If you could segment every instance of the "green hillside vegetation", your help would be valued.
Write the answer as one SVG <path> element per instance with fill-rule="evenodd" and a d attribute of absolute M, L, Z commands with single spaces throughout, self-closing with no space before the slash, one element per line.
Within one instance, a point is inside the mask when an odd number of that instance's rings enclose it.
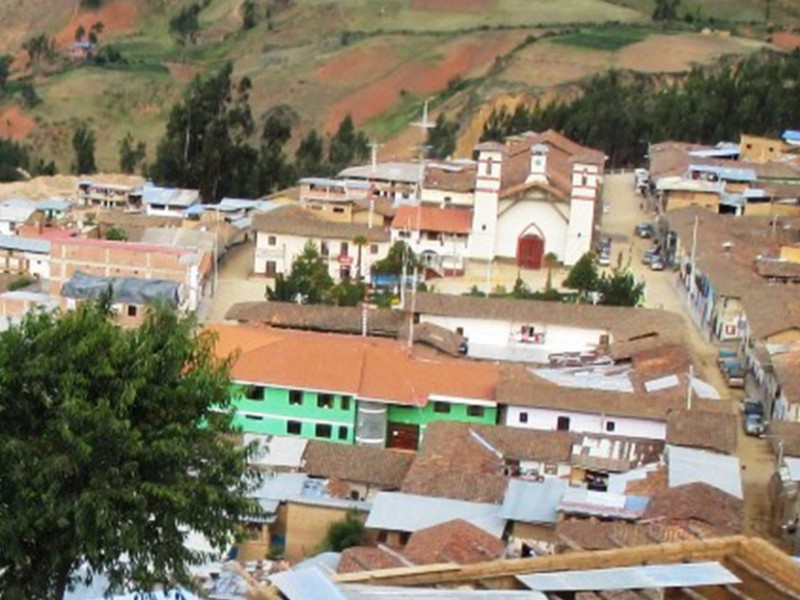
<path fill-rule="evenodd" d="M 605 50 L 612 51 L 645 39 L 649 33 L 645 30 L 632 28 L 610 28 L 606 29 L 586 30 L 552 38 L 553 42 L 594 50 Z"/>
<path fill-rule="evenodd" d="M 570 46 L 591 52 L 610 53 L 644 40 L 655 27 L 650 21 L 653 5 L 647 1 L 611 2 L 588 0 L 554 3 L 549 0 L 450 0 L 435 0 L 246 0 L 202 0 L 198 14 L 199 29 L 194 40 L 181 45 L 170 31 L 169 21 L 196 3 L 192 0 L 106 0 L 95 18 L 108 20 L 100 42 L 101 53 L 112 58 L 101 65 L 67 63 L 64 59 L 43 67 L 34 77 L 18 68 L 26 62 L 20 57 L 7 94 L 0 97 L 0 116 L 7 106 L 21 103 L 20 86 L 32 84 L 42 103 L 24 110 L 36 123 L 26 142 L 36 148 L 35 155 L 54 159 L 59 171 L 67 171 L 71 165 L 70 140 L 76 128 L 85 121 L 96 133 L 96 156 L 99 171 L 119 170 L 118 144 L 130 132 L 136 142 L 144 142 L 151 163 L 172 107 L 195 75 L 208 76 L 231 61 L 234 78 L 248 77 L 254 86 L 249 101 L 259 131 L 270 107 L 287 104 L 300 116 L 286 150 L 294 152 L 301 138 L 313 127 L 329 137 L 345 114 L 352 112 L 357 125 L 381 142 L 401 134 L 418 115 L 423 99 L 434 97 L 433 106 L 463 120 L 483 101 L 505 91 L 548 89 L 532 79 L 517 81 L 509 88 L 503 75 L 512 62 L 507 55 L 537 36 L 557 34 L 548 41 L 555 52 L 545 58 L 557 69 L 557 49 Z M 58 37 L 62 49 L 71 38 L 78 0 L 32 0 L 0 7 L 0 48 L 17 52 L 26 38 L 40 32 Z M 460 84 L 449 90 L 445 81 L 416 86 L 413 74 L 419 65 L 421 78 L 445 67 Z M 389 95 L 376 113 L 361 114 L 358 103 L 364 92 L 376 94 L 384 88 Z M 755 18 L 763 8 L 759 0 L 745 0 L 738 16 Z M 480 49 L 498 47 L 495 63 L 470 62 Z M 114 21 L 117 8 L 134 12 L 135 22 L 121 29 Z M 318 73 L 329 61 L 343 61 L 324 78 Z M 775 8 L 788 20 L 794 0 Z M 366 60 L 381 57 L 363 69 L 349 59 Z M 714 2 L 695 3 L 711 11 Z M 245 28 L 245 7 L 249 10 Z"/>

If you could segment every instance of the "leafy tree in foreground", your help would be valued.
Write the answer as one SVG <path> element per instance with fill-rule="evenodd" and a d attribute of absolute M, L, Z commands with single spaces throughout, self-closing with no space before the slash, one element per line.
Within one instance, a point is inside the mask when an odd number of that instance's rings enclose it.
<path fill-rule="evenodd" d="M 294 302 L 301 298 L 303 303 L 312 304 L 328 303 L 331 299 L 331 293 L 334 283 L 328 271 L 328 267 L 313 242 L 309 241 L 305 246 L 303 252 L 294 259 L 289 277 L 277 276 L 274 288 L 267 288 L 267 295 L 270 300 L 290 302 Z"/>
<path fill-rule="evenodd" d="M 243 497 L 252 483 L 245 475 L 247 451 L 236 447 L 231 437 L 232 414 L 212 411 L 210 407 L 229 408 L 229 362 L 216 359 L 210 334 L 196 335 L 194 322 L 164 307 L 152 310 L 138 329 L 122 329 L 113 322 L 106 303 L 83 303 L 76 311 L 61 315 L 44 312 L 30 313 L 22 323 L 0 334 L 0 492 L 0 587 L 4 600 L 62 598 L 79 567 L 86 564 L 90 572 L 107 574 L 114 588 L 126 583 L 145 589 L 156 583 L 174 584 L 188 581 L 187 566 L 200 557 L 184 547 L 184 537 L 190 528 L 204 535 L 215 547 L 224 548 L 236 526 L 232 517 L 252 512 L 251 503 Z"/>
<path fill-rule="evenodd" d="M 372 272 L 380 274 L 401 275 L 404 260 L 406 264 L 406 272 L 410 275 L 415 267 L 419 267 L 419 261 L 412 249 L 403 241 L 396 241 L 390 248 L 385 258 L 374 263 L 372 267 Z"/>
<path fill-rule="evenodd" d="M 573 266 L 563 284 L 564 287 L 577 290 L 580 298 L 585 298 L 588 292 L 597 290 L 599 279 L 595 258 L 595 255 L 591 252 L 587 252 Z"/>

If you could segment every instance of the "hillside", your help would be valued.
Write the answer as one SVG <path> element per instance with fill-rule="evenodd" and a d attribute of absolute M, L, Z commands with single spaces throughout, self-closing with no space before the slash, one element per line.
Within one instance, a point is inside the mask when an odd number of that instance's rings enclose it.
<path fill-rule="evenodd" d="M 210 0 L 200 14 L 201 29 L 196 43 L 182 50 L 169 35 L 168 22 L 189 0 L 108 0 L 98 12 L 79 12 L 77 0 L 15 0 L 0 7 L 0 50 L 16 54 L 17 79 L 32 81 L 43 103 L 31 109 L 21 109 L 17 93 L 0 101 L 0 135 L 28 140 L 40 155 L 54 158 L 62 171 L 70 168 L 70 138 L 79 121 L 87 121 L 96 132 L 98 168 L 113 171 L 118 163 L 117 143 L 129 131 L 153 153 L 168 113 L 187 82 L 196 74 L 209 72 L 228 60 L 234 63 L 236 76 L 248 76 L 253 82 L 252 104 L 256 116 L 279 104 L 290 104 L 301 118 L 294 139 L 313 126 L 329 134 L 347 113 L 373 137 L 384 142 L 383 156 L 408 154 L 419 141 L 419 132 L 407 129 L 425 98 L 434 97 L 433 108 L 461 118 L 466 135 L 459 148 L 467 152 L 480 128 L 481 105 L 491 101 L 515 103 L 519 98 L 545 94 L 608 68 L 675 73 L 729 54 L 748 54 L 765 45 L 761 42 L 717 33 L 661 33 L 648 21 L 652 6 L 647 0 L 608 2 L 600 0 L 400 0 L 255 0 L 258 18 L 253 29 L 242 30 L 244 0 Z M 66 65 L 31 75 L 21 43 L 38 32 L 53 36 L 59 49 L 69 46 L 79 25 L 88 28 L 98 20 L 104 23 L 100 46 L 114 46 L 126 62 L 109 67 Z M 740 14 L 755 19 L 762 3 L 756 0 L 742 0 L 737 4 L 749 7 Z M 701 9 L 709 12 L 716 3 L 703 0 Z M 721 8 L 729 5 L 731 0 L 717 0 Z M 749 28 L 750 37 L 759 37 L 757 29 Z M 795 18 L 788 8 L 783 20 Z"/>

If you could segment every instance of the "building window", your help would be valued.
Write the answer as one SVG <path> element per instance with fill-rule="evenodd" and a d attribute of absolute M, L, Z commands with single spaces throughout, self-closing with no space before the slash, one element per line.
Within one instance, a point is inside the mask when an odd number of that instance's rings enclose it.
<path fill-rule="evenodd" d="M 294 435 L 300 435 L 302 430 L 302 426 L 301 422 L 297 421 L 289 420 L 287 423 L 287 434 Z"/>
<path fill-rule="evenodd" d="M 486 164 L 486 175 L 490 177 L 493 173 L 493 161 L 492 157 L 489 157 Z"/>
<path fill-rule="evenodd" d="M 327 241 L 321 241 L 320 244 L 320 254 L 325 257 L 329 256 L 330 251 L 329 250 L 329 246 Z"/>
<path fill-rule="evenodd" d="M 348 438 L 348 428 L 345 426 L 339 426 L 338 429 L 338 439 L 341 440 L 347 440 Z"/>
<path fill-rule="evenodd" d="M 303 392 L 299 390 L 289 390 L 289 405 L 299 406 L 303 404 Z"/>
<path fill-rule="evenodd" d="M 446 204 L 450 204 L 452 201 L 452 197 L 450 196 L 445 196 L 444 199 L 444 203 Z"/>
<path fill-rule="evenodd" d="M 557 430 L 562 431 L 569 431 L 570 427 L 570 418 L 565 416 L 559 416 L 557 420 Z"/>
<path fill-rule="evenodd" d="M 467 407 L 467 412 L 468 416 L 475 417 L 484 417 L 484 407 L 471 405 Z"/>
<path fill-rule="evenodd" d="M 456 327 L 456 333 L 461 336 L 463 337 L 464 335 L 464 328 L 462 327 Z"/>
<path fill-rule="evenodd" d="M 334 207 L 333 210 L 334 213 L 338 214 L 342 214 L 345 212 L 344 208 L 340 207 Z"/>
<path fill-rule="evenodd" d="M 319 394 L 317 400 L 317 406 L 320 408 L 324 408 L 329 409 L 334 407 L 334 400 L 332 394 Z"/>
<path fill-rule="evenodd" d="M 605 428 L 607 432 L 614 432 L 615 430 L 615 422 L 613 421 L 607 421 L 605 425 Z"/>
<path fill-rule="evenodd" d="M 371 244 L 370 247 L 370 254 L 374 255 L 378 254 L 379 250 L 379 248 L 378 244 Z"/>
<path fill-rule="evenodd" d="M 265 275 L 268 277 L 275 277 L 277 273 L 277 263 L 274 261 L 267 261 L 265 268 Z"/>
<path fill-rule="evenodd" d="M 450 404 L 443 402 L 434 402 L 434 412 L 439 413 L 450 413 Z"/>
<path fill-rule="evenodd" d="M 268 236 L 268 245 L 270 246 L 274 246 L 278 243 L 277 242 L 276 236 Z"/>
<path fill-rule="evenodd" d="M 128 305 L 127 308 L 127 313 L 128 317 L 136 317 L 137 315 L 137 307 L 134 305 Z"/>
<path fill-rule="evenodd" d="M 263 416 L 262 416 L 250 414 L 246 415 L 247 420 L 257 421 L 261 421 L 263 420 Z"/>
<path fill-rule="evenodd" d="M 527 423 L 528 421 L 528 413 L 526 412 L 523 412 L 519 413 L 519 422 L 522 423 Z"/>
<path fill-rule="evenodd" d="M 315 429 L 315 436 L 322 438 L 330 439 L 332 434 L 332 426 L 328 424 L 316 424 Z"/>
<path fill-rule="evenodd" d="M 341 399 L 341 409 L 345 411 L 351 410 L 350 409 L 350 397 L 344 395 Z"/>
<path fill-rule="evenodd" d="M 344 257 L 348 256 L 349 247 L 347 242 L 341 242 L 340 247 L 340 256 Z"/>
<path fill-rule="evenodd" d="M 264 388 L 256 385 L 252 385 L 245 388 L 244 394 L 247 399 L 252 400 L 264 400 Z"/>

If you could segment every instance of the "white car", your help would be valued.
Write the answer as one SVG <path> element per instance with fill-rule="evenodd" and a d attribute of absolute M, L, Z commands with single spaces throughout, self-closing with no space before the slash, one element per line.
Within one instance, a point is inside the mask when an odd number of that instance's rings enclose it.
<path fill-rule="evenodd" d="M 611 263 L 610 254 L 601 254 L 598 260 L 598 264 L 601 266 L 610 266 Z"/>

